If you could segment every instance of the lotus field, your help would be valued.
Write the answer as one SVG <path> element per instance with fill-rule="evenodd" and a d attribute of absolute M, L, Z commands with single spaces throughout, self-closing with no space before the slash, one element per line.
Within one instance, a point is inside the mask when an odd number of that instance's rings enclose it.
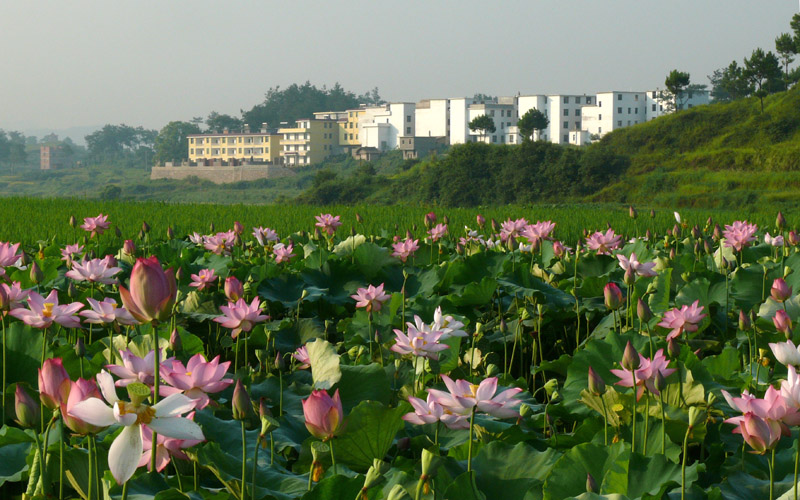
<path fill-rule="evenodd" d="M 775 223 L 763 228 L 746 221 L 686 223 L 677 212 L 669 230 L 661 231 L 632 208 L 624 227 L 587 227 L 576 237 L 560 236 L 560 225 L 545 219 L 487 219 L 474 213 L 467 227 L 453 225 L 444 213 L 427 213 L 414 233 L 390 227 L 366 232 L 362 218 L 322 213 L 285 232 L 249 225 L 176 235 L 172 228 L 160 239 L 145 223 L 137 239 L 123 239 L 108 214 L 84 214 L 51 231 L 68 237 L 0 242 L 0 308 L 2 324 L 2 427 L 0 431 L 0 487 L 5 497 L 85 498 L 388 499 L 797 499 L 800 450 L 800 334 L 794 333 L 800 310 L 800 239 L 779 213 Z"/>

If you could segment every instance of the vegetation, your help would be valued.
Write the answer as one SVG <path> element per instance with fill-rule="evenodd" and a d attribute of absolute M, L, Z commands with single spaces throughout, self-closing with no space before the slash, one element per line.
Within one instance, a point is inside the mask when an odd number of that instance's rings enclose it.
<path fill-rule="evenodd" d="M 524 113 L 517 123 L 518 131 L 524 142 L 530 140 L 535 130 L 536 131 L 540 132 L 545 129 L 546 129 L 549 124 L 549 119 L 539 110 L 535 108 L 532 108 L 525 113 Z"/>

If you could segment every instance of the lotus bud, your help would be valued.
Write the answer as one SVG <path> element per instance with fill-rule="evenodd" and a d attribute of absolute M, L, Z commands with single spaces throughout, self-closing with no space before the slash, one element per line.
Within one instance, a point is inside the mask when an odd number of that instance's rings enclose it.
<path fill-rule="evenodd" d="M 653 314 L 648 304 L 639 297 L 637 300 L 637 317 L 641 323 L 648 323 L 653 316 Z"/>
<path fill-rule="evenodd" d="M 136 252 L 136 246 L 134 242 L 129 239 L 124 241 L 122 250 L 124 254 L 130 255 L 134 255 Z"/>
<path fill-rule="evenodd" d="M 143 323 L 166 320 L 170 315 L 177 296 L 177 289 L 175 277 L 171 269 L 164 271 L 156 257 L 151 257 L 147 259 L 139 258 L 133 267 L 129 282 L 130 290 L 120 284 L 119 291 L 123 304 L 135 319 Z"/>
<path fill-rule="evenodd" d="M 694 239 L 698 239 L 701 235 L 701 232 L 698 226 L 696 225 L 692 227 L 691 234 Z"/>
<path fill-rule="evenodd" d="M 167 231 L 167 239 L 171 240 L 174 239 L 175 235 L 173 228 L 170 226 L 168 226 Z"/>
<path fill-rule="evenodd" d="M 358 213 L 356 213 L 355 216 L 357 223 L 362 224 L 363 222 L 363 217 Z"/>
<path fill-rule="evenodd" d="M 668 348 L 668 353 L 673 359 L 677 359 L 679 356 L 681 351 L 680 347 L 674 338 L 668 340 L 667 344 Z"/>
<path fill-rule="evenodd" d="M 495 220 L 497 219 L 492 218 L 491 221 L 491 227 L 494 232 L 499 232 L 500 228 L 500 224 Z"/>
<path fill-rule="evenodd" d="M 78 224 L 77 221 L 76 217 L 74 215 L 70 215 L 69 220 L 69 224 L 73 229 L 76 228 Z"/>
<path fill-rule="evenodd" d="M 212 220 L 209 225 L 209 232 L 211 233 L 215 233 L 215 226 Z"/>
<path fill-rule="evenodd" d="M 653 219 L 655 218 L 655 213 L 654 209 L 651 209 L 650 212 L 650 218 Z"/>
<path fill-rule="evenodd" d="M 794 246 L 798 245 L 799 242 L 800 244 L 800 235 L 798 235 L 798 233 L 793 230 L 790 230 L 788 234 L 788 240 L 790 245 Z"/>
<path fill-rule="evenodd" d="M 176 328 L 172 330 L 169 340 L 170 347 L 174 353 L 181 352 L 183 349 L 181 336 Z"/>
<path fill-rule="evenodd" d="M 589 473 L 587 473 L 586 486 L 586 491 L 589 493 L 597 493 L 599 492 L 599 488 L 597 483 L 593 476 Z"/>
<path fill-rule="evenodd" d="M 456 246 L 456 253 L 459 255 L 464 255 L 465 251 L 464 247 L 459 241 Z"/>
<path fill-rule="evenodd" d="M 484 217 L 480 214 L 477 214 L 476 219 L 477 224 L 479 227 L 479 228 L 483 229 L 486 223 L 486 221 Z"/>
<path fill-rule="evenodd" d="M 783 230 L 786 226 L 786 220 L 784 216 L 781 211 L 779 211 L 776 218 L 776 226 L 778 230 Z"/>
<path fill-rule="evenodd" d="M 719 225 L 720 224 L 715 224 L 713 231 L 712 236 L 715 241 L 719 241 L 722 237 L 722 230 Z"/>
<path fill-rule="evenodd" d="M 600 375 L 599 376 L 590 365 L 588 373 L 588 387 L 590 392 L 596 396 L 602 396 L 606 391 L 606 385 L 604 381 Z"/>
<path fill-rule="evenodd" d="M 232 302 L 236 302 L 238 299 L 243 297 L 244 293 L 243 286 L 241 282 L 234 276 L 230 276 L 226 278 L 224 285 L 224 292 L 227 299 Z"/>
<path fill-rule="evenodd" d="M 670 260 L 674 260 L 676 256 L 676 250 L 673 246 L 673 248 L 671 248 L 669 254 L 669 258 Z"/>
<path fill-rule="evenodd" d="M 629 205 L 629 217 L 632 219 L 636 219 L 638 214 L 634 207 L 631 205 Z"/>
<path fill-rule="evenodd" d="M 121 238 L 122 236 L 122 232 L 118 226 L 115 226 L 115 235 L 117 238 Z"/>
<path fill-rule="evenodd" d="M 672 232 L 673 234 L 676 238 L 680 237 L 681 233 L 681 227 L 677 224 L 675 224 Z"/>
<path fill-rule="evenodd" d="M 779 308 L 776 312 L 773 318 L 773 323 L 777 330 L 785 335 L 788 340 L 792 336 L 792 323 L 791 319 L 788 315 L 785 310 Z"/>
<path fill-rule="evenodd" d="M 689 409 L 689 427 L 693 428 L 701 423 L 706 418 L 706 414 L 696 406 L 690 406 Z"/>
<path fill-rule="evenodd" d="M 721 263 L 720 261 L 721 266 L 720 267 L 724 270 L 728 270 L 731 266 L 730 262 L 725 257 L 721 257 Z"/>
<path fill-rule="evenodd" d="M 81 358 L 85 357 L 86 351 L 85 344 L 82 337 L 78 337 L 77 341 L 76 341 L 74 349 L 77 357 Z"/>
<path fill-rule="evenodd" d="M 142 232 L 146 234 L 150 232 L 151 229 L 149 225 L 146 221 L 143 221 L 142 226 Z"/>
<path fill-rule="evenodd" d="M 636 278 L 636 275 L 633 269 L 633 267 L 629 267 L 625 272 L 624 275 L 623 280 L 626 285 L 630 288 L 635 282 Z"/>
<path fill-rule="evenodd" d="M 139 240 L 143 240 L 145 236 L 145 234 L 144 232 L 140 230 L 137 235 L 137 236 Z"/>
<path fill-rule="evenodd" d="M 236 383 L 232 399 L 233 418 L 236 420 L 243 420 L 247 419 L 252 411 L 252 403 L 248 393 L 240 378 Z"/>
<path fill-rule="evenodd" d="M 665 378 L 660 370 L 657 370 L 655 378 L 655 388 L 660 392 L 664 391 L 667 385 L 666 379 Z"/>
<path fill-rule="evenodd" d="M 749 317 L 744 311 L 740 310 L 739 313 L 739 330 L 744 331 L 749 330 L 751 326 L 751 322 Z"/>
<path fill-rule="evenodd" d="M 79 293 L 73 281 L 70 281 L 69 285 L 67 287 L 67 293 L 68 297 L 73 298 L 73 299 L 77 297 Z"/>
<path fill-rule="evenodd" d="M 400 452 L 405 451 L 409 449 L 410 447 L 410 438 L 408 437 L 404 437 L 397 440 L 397 447 Z"/>
<path fill-rule="evenodd" d="M 185 273 L 182 267 L 179 267 L 176 272 L 175 277 L 177 281 L 181 281 L 183 278 Z"/>
<path fill-rule="evenodd" d="M 38 265 L 36 261 L 31 264 L 30 271 L 30 278 L 32 282 L 38 285 L 43 281 L 44 275 L 42 271 Z"/>
<path fill-rule="evenodd" d="M 701 247 L 700 248 L 700 243 L 699 241 L 695 241 L 693 249 L 693 251 L 695 255 L 699 255 Z"/>
<path fill-rule="evenodd" d="M 10 309 L 10 300 L 6 291 L 4 287 L 0 286 L 0 311 L 6 311 Z"/>
<path fill-rule="evenodd" d="M 23 428 L 36 428 L 40 423 L 40 406 L 28 393 L 20 384 L 17 384 L 15 394 L 15 408 L 17 421 Z"/>
<path fill-rule="evenodd" d="M 424 215 L 424 224 L 427 229 L 429 229 L 434 226 L 433 225 L 436 220 L 436 216 L 435 213 L 431 212 Z"/>
<path fill-rule="evenodd" d="M 713 253 L 713 249 L 709 241 L 704 239 L 703 242 L 704 250 L 707 255 L 711 255 Z"/>
<path fill-rule="evenodd" d="M 321 239 L 322 238 L 322 234 L 319 227 L 316 227 L 314 233 L 314 239 L 317 240 Z"/>
<path fill-rule="evenodd" d="M 639 355 L 635 348 L 632 345 L 630 341 L 628 341 L 625 349 L 623 355 L 621 362 L 621 366 L 627 370 L 633 370 L 639 367 L 640 362 Z"/>
<path fill-rule="evenodd" d="M 405 488 L 400 484 L 395 484 L 389 492 L 387 500 L 405 500 L 410 498 Z"/>
<path fill-rule="evenodd" d="M 285 362 L 279 351 L 276 351 L 276 355 L 273 364 L 275 369 L 279 371 L 283 370 L 285 367 Z"/>
<path fill-rule="evenodd" d="M 791 297 L 792 293 L 792 287 L 788 286 L 783 278 L 776 278 L 773 282 L 770 292 L 771 297 L 778 302 L 783 302 Z"/>
<path fill-rule="evenodd" d="M 604 302 L 606 307 L 611 310 L 615 310 L 619 308 L 622 302 L 622 293 L 618 286 L 614 282 L 609 282 L 604 288 Z"/>
<path fill-rule="evenodd" d="M 239 235 L 243 234 L 244 228 L 242 224 L 238 221 L 235 221 L 233 226 L 233 230 L 235 234 Z"/>

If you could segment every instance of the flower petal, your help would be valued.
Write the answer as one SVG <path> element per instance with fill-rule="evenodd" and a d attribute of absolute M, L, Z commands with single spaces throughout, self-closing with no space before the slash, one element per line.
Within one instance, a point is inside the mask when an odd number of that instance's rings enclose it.
<path fill-rule="evenodd" d="M 108 457 L 108 464 L 113 476 L 119 485 L 123 484 L 134 474 L 143 453 L 143 449 L 141 433 L 141 429 L 139 425 L 125 426 L 123 430 L 110 446 Z"/>
<path fill-rule="evenodd" d="M 156 410 L 156 417 L 175 417 L 189 411 L 194 408 L 194 403 L 192 399 L 180 393 L 172 394 L 155 404 L 153 408 Z"/>
<path fill-rule="evenodd" d="M 186 418 L 178 417 L 157 418 L 151 420 L 148 426 L 160 435 L 177 439 L 190 439 L 203 440 L 205 439 L 202 431 L 198 424 Z"/>
<path fill-rule="evenodd" d="M 90 424 L 101 427 L 106 427 L 117 423 L 112 409 L 98 398 L 92 397 L 78 403 L 68 411 L 69 415 Z"/>

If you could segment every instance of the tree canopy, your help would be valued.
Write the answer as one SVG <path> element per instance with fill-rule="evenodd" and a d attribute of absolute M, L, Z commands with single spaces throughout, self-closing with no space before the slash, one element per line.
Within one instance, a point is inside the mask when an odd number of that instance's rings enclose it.
<path fill-rule="evenodd" d="M 549 120 L 539 109 L 532 108 L 523 114 L 517 123 L 518 130 L 524 141 L 530 140 L 534 131 L 540 131 L 545 129 L 549 124 Z"/>
<path fill-rule="evenodd" d="M 484 115 L 477 116 L 470 121 L 468 126 L 471 131 L 480 133 L 481 138 L 485 137 L 487 133 L 494 133 L 496 129 L 494 122 L 490 117 L 484 114 Z"/>
<path fill-rule="evenodd" d="M 177 162 L 188 159 L 188 135 L 201 133 L 199 127 L 193 123 L 181 121 L 172 121 L 165 126 L 158 134 L 155 140 L 155 160 L 157 163 L 172 162 Z"/>

